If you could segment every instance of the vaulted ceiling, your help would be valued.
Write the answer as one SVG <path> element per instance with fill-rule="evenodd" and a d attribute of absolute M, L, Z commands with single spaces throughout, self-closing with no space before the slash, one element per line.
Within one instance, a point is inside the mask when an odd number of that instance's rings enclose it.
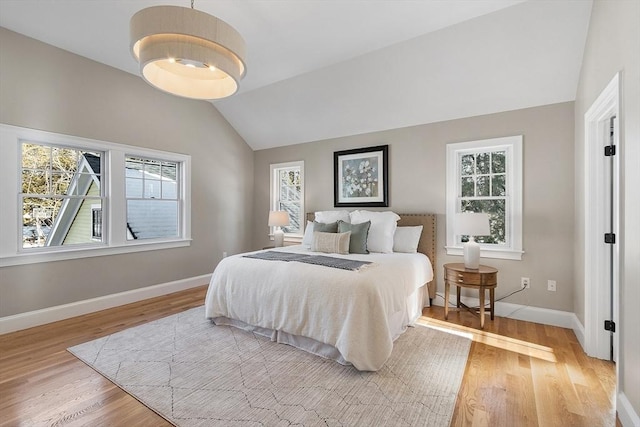
<path fill-rule="evenodd" d="M 236 28 L 244 37 L 248 46 L 247 75 L 241 82 L 239 94 L 214 102 L 215 106 L 254 150 L 261 149 L 574 100 L 577 86 L 592 4 L 589 0 L 196 0 L 195 8 L 221 18 Z M 189 7 L 189 0 L 0 0 L 0 26 L 133 74 L 139 74 L 138 67 L 129 50 L 129 20 L 136 11 L 152 5 L 167 4 Z"/>

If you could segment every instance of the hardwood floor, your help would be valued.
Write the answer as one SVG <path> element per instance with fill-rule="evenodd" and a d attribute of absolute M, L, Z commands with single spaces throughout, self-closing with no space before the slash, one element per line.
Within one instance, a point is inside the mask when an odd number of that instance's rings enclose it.
<path fill-rule="evenodd" d="M 477 330 L 478 318 L 467 312 L 450 312 L 448 322 L 444 321 L 442 307 L 426 308 L 421 322 L 452 331 L 472 334 L 473 341 L 463 383 L 458 395 L 452 426 L 616 426 L 614 405 L 615 399 L 615 368 L 612 363 L 590 358 L 584 354 L 571 330 L 497 317 L 493 322 L 487 319 L 484 332 Z M 5 426 L 165 426 L 167 422 L 67 352 L 68 347 L 203 304 L 206 287 L 201 287 L 83 316 L 0 336 L 0 425 Z"/>
<path fill-rule="evenodd" d="M 478 330 L 479 319 L 471 313 L 464 311 L 449 313 L 449 320 L 444 322 L 444 310 L 441 306 L 424 309 L 421 322 L 446 329 L 472 334 L 473 340 L 463 382 L 460 389 L 451 426 L 578 426 L 592 427 L 617 425 L 615 410 L 615 366 L 612 362 L 586 357 L 572 330 L 500 317 L 491 322 L 487 317 L 484 330 Z"/>

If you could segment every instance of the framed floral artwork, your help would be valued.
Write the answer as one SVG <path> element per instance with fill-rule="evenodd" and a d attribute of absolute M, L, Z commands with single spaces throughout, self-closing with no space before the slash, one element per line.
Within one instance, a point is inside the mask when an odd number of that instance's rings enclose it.
<path fill-rule="evenodd" d="M 389 207 L 388 192 L 388 145 L 378 146 L 334 152 L 334 207 Z"/>

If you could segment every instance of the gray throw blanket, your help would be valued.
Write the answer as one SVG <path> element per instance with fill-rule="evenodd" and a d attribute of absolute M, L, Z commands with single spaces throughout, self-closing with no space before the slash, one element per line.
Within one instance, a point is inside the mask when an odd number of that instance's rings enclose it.
<path fill-rule="evenodd" d="M 305 263 L 352 271 L 357 271 L 366 266 L 372 264 L 372 262 L 346 259 L 319 255 L 311 255 L 274 251 L 268 251 L 245 255 L 243 257 L 250 258 L 278 261 L 283 261 L 288 262 L 292 261 Z"/>

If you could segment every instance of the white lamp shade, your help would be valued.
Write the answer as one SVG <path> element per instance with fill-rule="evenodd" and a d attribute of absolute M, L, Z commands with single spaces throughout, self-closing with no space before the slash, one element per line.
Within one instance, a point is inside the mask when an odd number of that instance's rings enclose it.
<path fill-rule="evenodd" d="M 290 220 L 288 212 L 284 211 L 269 211 L 268 226 L 274 226 L 278 227 L 287 226 L 290 224 Z"/>
<path fill-rule="evenodd" d="M 456 231 L 458 235 L 468 235 L 470 240 L 463 245 L 465 269 L 479 269 L 480 247 L 475 240 L 474 236 L 490 235 L 489 215 L 484 213 L 466 213 L 456 213 Z"/>
<path fill-rule="evenodd" d="M 489 215 L 485 213 L 477 213 L 465 212 L 465 213 L 456 213 L 456 234 L 461 235 L 478 236 L 489 235 L 490 233 Z"/>
<path fill-rule="evenodd" d="M 268 226 L 276 227 L 273 233 L 275 247 L 282 247 L 284 244 L 284 232 L 280 227 L 286 226 L 290 224 L 290 220 L 288 212 L 284 211 L 270 211 L 269 213 Z"/>

